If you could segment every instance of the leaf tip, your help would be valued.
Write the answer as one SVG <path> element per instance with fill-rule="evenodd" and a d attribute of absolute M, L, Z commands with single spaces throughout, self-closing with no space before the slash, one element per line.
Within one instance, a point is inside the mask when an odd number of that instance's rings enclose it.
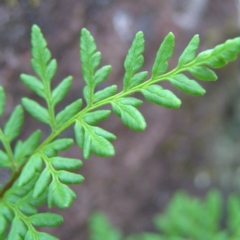
<path fill-rule="evenodd" d="M 136 36 L 139 37 L 143 37 L 144 35 L 145 34 L 141 31 L 140 31 L 136 33 Z"/>
<path fill-rule="evenodd" d="M 179 99 L 177 100 L 176 101 L 175 108 L 180 108 L 182 103 L 183 102 Z"/>
<path fill-rule="evenodd" d="M 174 38 L 175 38 L 175 34 L 174 36 L 173 32 L 169 32 L 168 35 L 169 37 Z"/>
<path fill-rule="evenodd" d="M 40 31 L 40 27 L 36 24 L 35 23 L 32 27 L 32 31 L 34 32 L 35 31 Z"/>
<path fill-rule="evenodd" d="M 86 28 L 82 28 L 81 33 L 82 37 L 84 35 L 90 35 L 90 33 Z"/>

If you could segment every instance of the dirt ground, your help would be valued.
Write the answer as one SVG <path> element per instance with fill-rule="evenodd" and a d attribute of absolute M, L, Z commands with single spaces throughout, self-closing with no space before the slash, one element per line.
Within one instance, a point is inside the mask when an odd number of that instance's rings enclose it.
<path fill-rule="evenodd" d="M 178 110 L 170 110 L 145 102 L 140 108 L 149 126 L 144 132 L 134 132 L 127 129 L 115 115 L 100 125 L 116 135 L 117 139 L 114 143 L 116 150 L 116 156 L 106 159 L 92 156 L 79 171 L 87 179 L 79 186 L 72 186 L 78 196 L 71 208 L 64 211 L 55 210 L 64 215 L 65 221 L 59 228 L 48 230 L 63 240 L 87 240 L 87 221 L 89 214 L 96 210 L 101 210 L 109 217 L 114 225 L 123 229 L 126 234 L 152 230 L 151 218 L 164 208 L 175 190 L 183 188 L 196 195 L 202 196 L 212 187 L 218 187 L 226 194 L 234 190 L 239 190 L 240 183 L 239 144 L 240 138 L 239 89 L 239 60 L 216 72 L 219 77 L 218 82 L 201 83 L 207 90 L 205 97 L 192 97 L 173 90 L 182 100 L 182 107 Z M 53 57 L 58 60 L 58 71 L 53 84 L 54 86 L 67 75 L 74 76 L 74 82 L 64 104 L 58 107 L 62 108 L 68 103 L 82 96 L 83 79 L 81 75 L 79 57 L 79 34 L 82 27 L 88 28 L 95 38 L 98 48 L 102 53 L 102 64 L 111 64 L 113 68 L 109 80 L 104 85 L 117 84 L 120 90 L 124 73 L 123 62 L 127 51 L 136 32 L 142 30 L 145 35 L 145 69 L 150 71 L 157 50 L 165 35 L 171 31 L 176 35 L 176 45 L 174 55 L 170 62 L 170 67 L 174 67 L 181 52 L 194 34 L 200 34 L 201 41 L 200 50 L 204 50 L 239 35 L 240 19 L 237 1 L 199 0 L 183 1 L 171 0 L 149 1 L 119 0 L 44 0 L 37 6 L 30 5 L 27 0 L 21 0 L 18 5 L 11 7 L 0 1 L 0 85 L 4 86 L 8 95 L 6 115 L 1 120 L 1 125 L 7 118 L 16 104 L 20 103 L 22 96 L 36 97 L 20 82 L 19 73 L 32 73 L 29 62 L 30 58 L 30 42 L 29 35 L 32 24 L 39 24 L 49 44 Z M 38 123 L 26 114 L 24 129 L 20 137 L 24 139 L 35 129 L 42 128 L 44 138 L 50 132 L 47 127 Z M 71 157 L 82 158 L 81 151 L 75 146 L 65 154 Z M 3 184 L 7 179 L 9 173 L 1 171 L 0 180 Z M 72 137 L 73 133 L 71 129 L 63 133 L 64 137 Z M 172 89 L 170 85 L 164 84 L 165 87 Z"/>

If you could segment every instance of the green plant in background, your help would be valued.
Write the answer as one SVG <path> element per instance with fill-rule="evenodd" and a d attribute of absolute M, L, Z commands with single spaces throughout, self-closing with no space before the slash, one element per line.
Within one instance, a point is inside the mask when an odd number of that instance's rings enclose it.
<path fill-rule="evenodd" d="M 52 213 L 38 213 L 37 206 L 47 202 L 50 209 L 54 205 L 62 209 L 69 208 L 77 195 L 67 184 L 80 184 L 84 178 L 79 174 L 72 172 L 82 166 L 81 160 L 58 156 L 59 152 L 70 148 L 75 141 L 70 138 L 63 138 L 59 137 L 61 133 L 70 127 L 74 127 L 76 143 L 83 152 L 83 158 L 88 159 L 93 154 L 103 157 L 109 157 L 114 155 L 114 149 L 112 142 L 116 137 L 111 133 L 97 126 L 99 122 L 109 118 L 111 110 L 101 109 L 102 106 L 109 105 L 126 126 L 133 130 L 140 131 L 146 129 L 146 123 L 138 108 L 143 102 L 135 97 L 130 97 L 133 93 L 140 92 L 144 97 L 148 101 L 167 108 L 180 108 L 181 101 L 174 93 L 156 84 L 163 81 L 167 81 L 181 91 L 196 96 L 202 96 L 206 91 L 194 80 L 189 79 L 183 72 L 188 72 L 196 78 L 205 81 L 216 81 L 217 75 L 207 67 L 219 68 L 236 59 L 240 49 L 240 38 L 229 40 L 213 49 L 202 52 L 196 56 L 196 51 L 199 45 L 199 36 L 195 35 L 181 55 L 176 68 L 168 72 L 168 61 L 172 56 L 174 48 L 174 35 L 170 32 L 164 39 L 157 53 L 149 79 L 146 71 L 138 72 L 143 65 L 144 39 L 142 32 L 138 32 L 135 37 L 124 62 L 125 74 L 123 78 L 123 89 L 118 93 L 116 84 L 97 91 L 97 86 L 107 79 L 111 70 L 111 66 L 103 66 L 98 69 L 101 58 L 101 53 L 97 51 L 95 42 L 88 30 L 82 28 L 80 43 L 80 58 L 82 65 L 83 78 L 86 85 L 83 90 L 83 96 L 86 103 L 84 107 L 81 99 L 77 99 L 59 112 L 56 112 L 55 106 L 64 99 L 72 84 L 72 76 L 64 78 L 57 87 L 52 90 L 51 83 L 57 69 L 57 63 L 55 59 L 51 59 L 51 54 L 39 27 L 34 25 L 32 29 L 31 41 L 32 45 L 32 57 L 31 64 L 36 76 L 23 74 L 20 77 L 24 84 L 46 102 L 44 107 L 34 100 L 24 97 L 21 102 L 25 110 L 37 120 L 48 125 L 50 129 L 50 135 L 42 141 L 40 130 L 35 131 L 24 141 L 16 139 L 20 133 L 23 122 L 24 112 L 21 105 L 17 106 L 13 111 L 5 125 L 0 130 L 0 140 L 2 144 L 2 150 L 0 150 L 0 167 L 10 169 L 12 173 L 8 183 L 2 187 L 0 194 L 0 239 L 16 240 L 21 239 L 57 239 L 45 232 L 41 232 L 34 227 L 55 227 L 63 222 L 63 218 L 59 215 Z M 5 103 L 5 92 L 1 86 L 0 91 L 0 115 L 4 113 Z"/>
<path fill-rule="evenodd" d="M 100 212 L 96 212 L 92 214 L 89 219 L 89 240 L 122 240 L 123 238 L 123 233 L 119 230 L 113 227 L 108 220 L 104 214 Z"/>
<path fill-rule="evenodd" d="M 227 205 L 226 214 L 223 213 L 223 200 L 219 191 L 211 190 L 207 195 L 205 199 L 201 201 L 200 199 L 191 196 L 182 191 L 176 192 L 164 212 L 157 215 L 154 219 L 154 224 L 158 233 L 154 233 L 146 232 L 126 237 L 123 237 L 123 233 L 119 230 L 111 226 L 107 218 L 101 213 L 95 213 L 90 217 L 89 226 L 89 231 L 90 235 L 89 240 L 124 240 L 194 240 L 236 240 L 240 239 L 240 197 L 234 193 L 230 195 L 227 201 Z M 225 229 L 222 228 L 224 215 L 226 215 Z"/>

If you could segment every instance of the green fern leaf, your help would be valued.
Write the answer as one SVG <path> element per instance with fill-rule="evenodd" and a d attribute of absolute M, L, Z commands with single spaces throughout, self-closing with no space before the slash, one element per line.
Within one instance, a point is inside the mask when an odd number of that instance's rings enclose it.
<path fill-rule="evenodd" d="M 109 65 L 105 66 L 104 66 L 97 70 L 95 74 L 94 73 L 93 82 L 94 86 L 96 86 L 107 79 L 111 71 L 112 67 Z"/>
<path fill-rule="evenodd" d="M 84 130 L 80 122 L 76 121 L 74 128 L 74 131 L 77 144 L 79 148 L 84 149 L 83 147 L 84 145 Z"/>
<path fill-rule="evenodd" d="M 105 99 L 114 95 L 117 91 L 117 86 L 115 85 L 111 85 L 113 86 L 110 86 L 106 88 L 105 88 L 102 90 L 97 91 L 94 95 L 93 98 L 93 102 L 95 103 L 96 101 L 96 103 Z"/>
<path fill-rule="evenodd" d="M 238 228 L 240 220 L 239 217 L 239 211 L 240 207 L 239 200 L 240 200 L 238 195 L 236 194 L 232 194 L 229 198 L 227 204 L 227 210 L 228 214 L 227 219 L 227 226 L 230 232 L 235 233 L 236 233 L 237 237 L 239 234 L 239 228 Z"/>
<path fill-rule="evenodd" d="M 27 87 L 39 96 L 43 98 L 45 98 L 46 97 L 44 91 L 44 87 L 41 81 L 39 81 L 36 77 L 29 75 L 25 74 L 21 74 L 20 77 L 20 78 Z"/>
<path fill-rule="evenodd" d="M 126 105 L 130 105 L 137 108 L 138 107 L 142 105 L 143 101 L 140 100 L 134 97 L 123 97 L 125 98 L 120 98 L 119 97 L 118 102 L 120 102 L 120 104 Z"/>
<path fill-rule="evenodd" d="M 26 165 L 25 165 L 23 170 L 19 178 L 18 185 L 21 186 L 22 186 L 26 184 L 35 176 L 36 172 L 40 172 L 42 169 L 42 162 L 41 157 L 37 154 L 35 154 L 29 159 Z"/>
<path fill-rule="evenodd" d="M 217 80 L 217 75 L 213 71 L 208 68 L 204 66 L 197 66 L 193 67 L 190 67 L 188 71 L 195 77 L 200 80 L 207 81 L 213 81 Z"/>
<path fill-rule="evenodd" d="M 88 104 L 91 104 L 93 96 L 95 85 L 96 85 L 94 81 L 97 78 L 94 78 L 94 72 L 96 68 L 99 64 L 101 59 L 101 55 L 99 52 L 95 52 L 97 48 L 94 39 L 88 30 L 84 29 L 83 28 L 81 32 L 80 47 L 80 57 L 82 64 L 82 71 L 83 77 L 86 83 L 88 88 L 87 89 L 88 94 L 84 94 L 86 100 Z M 100 71 L 99 75 L 101 76 L 105 73 L 109 71 L 109 68 L 105 69 L 101 68 L 103 69 L 98 71 Z"/>
<path fill-rule="evenodd" d="M 67 171 L 61 170 L 62 171 L 58 171 L 58 176 L 60 181 L 65 184 L 78 184 L 84 181 L 84 177 L 83 176 L 79 174 L 73 173 Z"/>
<path fill-rule="evenodd" d="M 48 111 L 43 107 L 35 101 L 27 98 L 22 98 L 22 103 L 27 112 L 33 117 L 42 122 L 50 125 L 50 119 Z"/>
<path fill-rule="evenodd" d="M 51 235 L 44 232 L 38 232 L 37 238 L 40 240 L 57 240 L 59 239 Z"/>
<path fill-rule="evenodd" d="M 0 202 L 0 211 L 5 218 L 10 222 L 12 221 L 14 217 L 14 213 L 9 207 L 4 204 L 1 204 Z"/>
<path fill-rule="evenodd" d="M 166 72 L 168 68 L 168 64 L 167 60 L 170 59 L 173 53 L 174 47 L 174 34 L 170 32 L 164 39 L 158 50 L 152 69 L 152 79 L 156 77 L 161 74 L 165 73 Z"/>
<path fill-rule="evenodd" d="M 16 138 L 20 133 L 23 122 L 23 116 L 24 118 L 23 111 L 23 110 L 21 106 L 17 106 L 12 113 L 9 119 L 5 125 L 4 129 L 4 133 L 8 140 L 10 142 Z"/>
<path fill-rule="evenodd" d="M 4 236 L 6 232 L 7 228 L 7 219 L 2 215 L 0 215 L 0 237 Z"/>
<path fill-rule="evenodd" d="M 10 168 L 12 167 L 10 162 L 8 158 L 8 155 L 4 152 L 1 150 L 0 151 L 0 167 L 3 168 Z"/>
<path fill-rule="evenodd" d="M 213 228 L 211 229 L 215 229 L 214 223 L 219 223 L 220 225 L 220 221 L 222 214 L 220 210 L 221 208 L 222 210 L 223 203 L 222 198 L 223 198 L 221 194 L 218 190 L 211 190 L 207 195 L 205 199 L 205 204 L 204 204 L 206 208 L 211 215 L 210 220 L 211 223 L 209 225 Z"/>
<path fill-rule="evenodd" d="M 90 231 L 90 240 L 119 240 L 123 239 L 123 234 L 119 230 L 112 227 L 111 226 L 108 220 L 103 214 L 97 212 L 93 214 L 92 214 L 89 220 L 90 226 L 89 225 Z"/>
<path fill-rule="evenodd" d="M 29 231 L 28 231 L 24 239 L 25 240 L 31 240 L 35 239 L 42 240 L 59 240 L 59 239 L 51 235 L 44 232 L 40 232 L 34 231 L 35 232 Z"/>
<path fill-rule="evenodd" d="M 51 159 L 51 163 L 56 170 L 75 170 L 81 167 L 83 162 L 78 159 L 67 158 L 59 157 L 54 157 L 52 158 Z"/>
<path fill-rule="evenodd" d="M 53 102 L 53 104 L 54 106 L 62 100 L 63 100 L 70 88 L 72 83 L 72 77 L 70 76 L 66 78 L 53 90 L 52 94 Z"/>
<path fill-rule="evenodd" d="M 92 152 L 97 155 L 103 157 L 108 157 L 114 155 L 114 148 L 110 142 L 108 141 L 114 140 L 115 136 L 112 134 L 104 130 L 97 127 L 91 126 L 87 124 L 88 119 L 86 118 L 87 121 L 85 123 L 81 123 L 77 121 L 74 128 L 76 140 L 79 147 L 83 149 L 83 154 L 85 159 L 89 159 L 91 152 Z M 101 110 L 99 115 L 97 114 L 92 118 L 94 119 L 88 123 L 94 124 L 97 123 L 107 116 L 110 112 L 107 110 Z"/>
<path fill-rule="evenodd" d="M 72 139 L 68 138 L 61 138 L 63 139 L 58 139 L 50 143 L 43 148 L 43 152 L 46 153 L 49 151 L 47 150 L 51 150 L 51 149 L 57 152 L 60 151 L 64 151 L 71 147 L 73 144 L 74 143 Z"/>
<path fill-rule="evenodd" d="M 207 65 L 214 68 L 220 68 L 226 65 L 227 63 L 235 60 L 240 52 L 240 37 L 239 37 L 229 40 L 228 39 L 225 43 L 221 44 L 210 50 L 204 51 L 200 53 L 194 61 L 195 64 L 202 64 Z"/>
<path fill-rule="evenodd" d="M 57 114 L 56 119 L 57 126 L 59 127 L 61 126 L 69 120 L 79 112 L 82 106 L 82 100 L 79 99 L 67 106 L 67 107 Z"/>
<path fill-rule="evenodd" d="M 36 198 L 43 194 L 46 190 L 49 185 L 50 181 L 51 175 L 48 169 L 46 168 L 45 168 L 38 179 L 34 187 L 33 196 L 35 198 Z"/>
<path fill-rule="evenodd" d="M 50 61 L 51 57 L 51 54 L 47 47 L 47 43 L 42 34 L 40 28 L 36 25 L 35 24 L 32 28 L 32 35 L 31 39 L 32 47 L 32 53 L 33 59 L 31 60 L 32 66 L 37 75 L 45 82 L 50 82 L 54 73 L 55 72 L 57 67 L 56 62 L 55 60 Z"/>
<path fill-rule="evenodd" d="M 54 181 L 50 184 L 49 188 L 48 201 L 48 205 L 50 209 L 53 205 L 54 204 L 59 207 L 59 208 L 64 209 L 70 206 L 75 198 L 76 198 L 76 194 L 66 185 L 58 181 Z"/>
<path fill-rule="evenodd" d="M 91 139 L 92 141 L 91 136 L 90 134 L 85 134 L 85 132 L 84 130 L 83 140 L 84 138 L 83 143 L 83 156 L 85 159 L 89 159 L 91 154 L 91 146 L 92 144 Z"/>
<path fill-rule="evenodd" d="M 8 235 L 8 239 L 23 239 L 20 237 L 25 235 L 27 230 L 26 231 L 26 227 L 22 221 L 17 215 L 12 222 L 10 231 Z"/>
<path fill-rule="evenodd" d="M 169 79 L 169 80 L 172 85 L 181 91 L 186 92 L 184 93 L 190 94 L 196 96 L 200 96 L 204 95 L 206 91 L 195 81 L 194 80 L 190 80 L 188 77 L 183 74 L 179 74 Z"/>
<path fill-rule="evenodd" d="M 144 37 L 142 32 L 138 32 L 135 37 L 129 50 L 125 60 L 124 62 L 125 74 L 123 80 L 123 90 L 125 91 L 129 89 L 130 87 L 131 80 L 133 77 L 135 72 L 139 70 L 142 66 L 144 62 L 144 58 L 142 54 L 144 51 Z"/>
<path fill-rule="evenodd" d="M 37 213 L 37 211 L 36 207 L 33 206 L 27 202 L 22 202 L 24 201 L 20 202 L 20 200 L 17 204 L 18 209 L 23 213 L 27 215 L 32 215 Z"/>
<path fill-rule="evenodd" d="M 117 139 L 115 138 L 117 137 L 113 134 L 99 127 L 95 126 L 92 127 L 92 128 L 94 132 L 98 135 L 103 137 L 110 141 Z"/>
<path fill-rule="evenodd" d="M 83 119 L 87 124 L 94 125 L 98 124 L 99 122 L 104 120 L 108 118 L 111 112 L 110 110 L 96 110 L 98 111 L 91 112 L 84 114 Z"/>
<path fill-rule="evenodd" d="M 114 113 L 121 118 L 122 122 L 128 127 L 133 130 L 138 131 L 143 131 L 146 127 L 146 123 L 144 118 L 142 115 L 136 108 L 133 104 L 133 99 L 129 100 L 126 98 L 122 98 L 124 99 L 119 99 L 112 102 L 111 102 Z"/>
<path fill-rule="evenodd" d="M 113 156 L 115 152 L 113 146 L 110 142 L 110 140 L 114 140 L 115 136 L 112 134 L 104 130 L 99 130 L 100 128 L 88 125 L 85 122 L 82 126 L 80 122 L 76 122 L 75 127 L 75 134 L 77 143 L 80 148 L 83 148 L 83 154 L 85 159 L 89 159 L 91 152 L 92 152 L 98 156 L 104 157 L 108 157 Z M 102 117 L 101 115 L 100 118 Z"/>
<path fill-rule="evenodd" d="M 143 71 L 143 72 L 138 73 L 134 75 L 131 79 L 130 83 L 129 84 L 129 89 L 130 89 L 134 87 L 139 85 L 139 84 L 143 83 L 146 78 L 148 73 L 147 71 Z"/>
<path fill-rule="evenodd" d="M 200 40 L 199 39 L 199 35 L 195 35 L 191 40 L 188 45 L 183 52 L 179 58 L 178 65 L 178 67 L 180 67 L 194 60 L 196 55 L 196 51 L 198 48 Z"/>
<path fill-rule="evenodd" d="M 6 99 L 4 89 L 1 85 L 0 88 L 0 117 L 3 113 L 5 108 Z"/>
<path fill-rule="evenodd" d="M 181 100 L 170 91 L 162 88 L 161 86 L 157 85 L 153 85 L 146 87 L 140 91 L 142 92 L 142 93 L 146 99 L 148 101 L 164 107 L 167 108 L 179 108 L 181 104 Z"/>
<path fill-rule="evenodd" d="M 26 141 L 22 142 L 18 142 L 14 150 L 14 155 L 16 163 L 19 165 L 23 163 L 26 157 L 30 156 L 38 146 L 40 142 L 41 138 L 41 132 L 39 129 L 32 134 L 31 135 Z"/>
<path fill-rule="evenodd" d="M 48 82 L 50 82 L 54 76 L 57 70 L 57 61 L 54 59 L 52 59 L 48 64 L 46 67 L 46 70 L 45 77 Z"/>
<path fill-rule="evenodd" d="M 92 152 L 98 156 L 103 157 L 109 157 L 114 155 L 115 153 L 113 145 L 105 138 L 99 135 L 95 132 L 94 133 L 92 136 L 91 143 L 91 148 Z M 93 130 L 94 132 L 94 129 Z"/>
<path fill-rule="evenodd" d="M 39 227 L 54 227 L 59 225 L 63 222 L 63 218 L 59 214 L 49 213 L 37 213 L 39 214 L 32 215 L 30 218 L 31 223 L 36 226 Z"/>

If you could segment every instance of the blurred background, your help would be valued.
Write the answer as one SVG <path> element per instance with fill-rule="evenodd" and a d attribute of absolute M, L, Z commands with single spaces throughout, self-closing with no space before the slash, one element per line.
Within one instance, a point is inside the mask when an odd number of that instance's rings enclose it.
<path fill-rule="evenodd" d="M 105 129 L 113 133 L 118 137 L 114 144 L 116 148 L 116 156 L 108 159 L 103 159 L 93 156 L 88 161 L 84 161 L 84 165 L 79 172 L 86 178 L 82 185 L 73 187 L 78 196 L 71 208 L 64 211 L 55 210 L 64 215 L 65 221 L 61 227 L 49 231 L 64 240 L 87 239 L 87 218 L 95 210 L 101 210 L 108 216 L 113 224 L 129 234 L 153 230 L 151 219 L 156 213 L 162 211 L 176 190 L 184 189 L 196 196 L 203 196 L 211 188 L 218 188 L 226 195 L 233 191 L 240 191 L 240 69 L 238 60 L 217 71 L 219 78 L 217 82 L 201 83 L 207 90 L 205 97 L 195 97 L 189 96 L 172 89 L 182 100 L 182 107 L 178 110 L 170 110 L 144 102 L 140 109 L 149 125 L 144 132 L 134 132 L 126 128 L 117 117 L 113 116 L 102 124 Z M 98 48 L 102 53 L 102 64 L 111 64 L 113 68 L 106 85 L 116 84 L 121 88 L 124 73 L 123 62 L 132 39 L 137 31 L 143 31 L 145 35 L 145 70 L 150 70 L 160 43 L 168 32 L 172 31 L 176 37 L 176 45 L 174 55 L 170 62 L 170 68 L 175 66 L 179 56 L 194 34 L 200 34 L 200 51 L 208 49 L 240 34 L 240 1 L 236 0 L 221 1 L 217 0 L 138 0 L 38 0 L 0 1 L 0 85 L 4 86 L 7 93 L 7 107 L 4 122 L 16 104 L 20 103 L 21 97 L 27 95 L 32 98 L 36 97 L 20 82 L 19 73 L 32 73 L 30 66 L 30 31 L 32 24 L 38 24 L 46 37 L 52 54 L 58 61 L 58 71 L 53 83 L 54 86 L 67 75 L 73 75 L 74 79 L 73 85 L 64 105 L 82 96 L 83 79 L 81 75 L 79 57 L 79 34 L 82 27 L 89 29 L 96 40 Z M 25 138 L 34 130 L 41 127 L 45 138 L 50 131 L 45 125 L 40 125 L 25 113 L 25 123 L 21 138 Z M 65 156 L 82 158 L 81 150 L 74 146 Z M 9 174 L 5 171 L 0 173 L 1 183 L 6 182 Z M 64 137 L 73 137 L 73 132 L 71 129 L 64 133 Z M 171 85 L 163 85 L 171 90 Z M 65 105 L 58 107 L 62 109 Z"/>

